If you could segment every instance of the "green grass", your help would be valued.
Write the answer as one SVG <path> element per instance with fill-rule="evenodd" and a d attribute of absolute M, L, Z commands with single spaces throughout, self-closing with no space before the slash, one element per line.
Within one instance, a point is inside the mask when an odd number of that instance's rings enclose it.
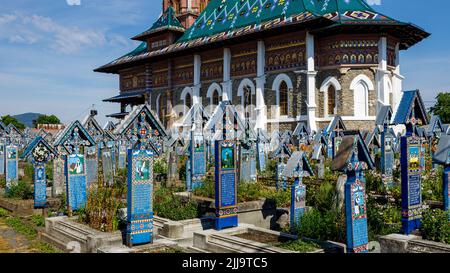
<path fill-rule="evenodd" d="M 44 227 L 45 225 L 45 218 L 41 215 L 34 215 L 31 217 L 31 221 L 38 227 Z"/>
<path fill-rule="evenodd" d="M 30 240 L 34 240 L 37 234 L 37 233 L 35 229 L 24 223 L 18 218 L 14 217 L 7 217 L 5 221 L 7 225 L 20 234 L 24 235 L 25 236 Z"/>
<path fill-rule="evenodd" d="M 302 240 L 295 240 L 297 241 L 292 241 L 280 244 L 281 245 L 277 245 L 277 247 L 293 251 L 304 253 L 315 251 L 315 250 L 320 249 L 320 246 L 315 243 L 311 242 L 306 242 Z"/>
<path fill-rule="evenodd" d="M 9 212 L 6 210 L 2 208 L 0 208 L 0 218 L 5 217 L 9 215 Z"/>
<path fill-rule="evenodd" d="M 4 218 L 5 223 L 10 227 L 16 232 L 20 234 L 25 236 L 29 242 L 28 248 L 33 252 L 44 253 L 57 253 L 61 252 L 51 245 L 40 241 L 37 238 L 37 232 L 36 227 L 42 225 L 43 216 L 37 217 L 32 216 L 31 222 L 27 222 L 17 217 L 11 216 L 7 216 L 7 218 Z M 2 213 L 1 210 L 0 208 L 0 213 Z"/>

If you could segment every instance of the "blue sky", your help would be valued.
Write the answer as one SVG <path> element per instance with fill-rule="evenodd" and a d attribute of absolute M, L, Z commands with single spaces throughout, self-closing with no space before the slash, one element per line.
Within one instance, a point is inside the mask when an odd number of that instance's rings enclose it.
<path fill-rule="evenodd" d="M 99 112 L 102 124 L 108 120 L 103 115 L 119 111 L 119 104 L 103 103 L 102 99 L 118 95 L 118 76 L 112 75 L 92 72 L 92 70 L 134 49 L 139 44 L 128 39 L 143 31 L 150 26 L 161 12 L 161 0 L 16 0 L 12 1 L 2 0 L 0 12 L 0 115 L 33 112 L 58 115 L 65 122 L 83 118 L 94 103 Z M 448 48 L 450 41 L 450 24 L 447 19 L 450 8 L 450 1 L 436 0 L 421 1 L 415 0 L 369 0 L 377 4 L 374 9 L 399 20 L 412 22 L 432 33 L 431 37 L 401 54 L 402 74 L 407 78 L 404 82 L 404 90 L 419 88 L 427 104 L 432 104 L 437 92 L 442 91 L 450 92 L 450 52 Z"/>

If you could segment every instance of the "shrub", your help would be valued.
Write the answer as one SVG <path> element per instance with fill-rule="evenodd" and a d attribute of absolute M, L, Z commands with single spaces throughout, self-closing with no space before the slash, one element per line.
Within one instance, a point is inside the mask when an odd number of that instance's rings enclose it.
<path fill-rule="evenodd" d="M 163 155 L 160 156 L 154 159 L 154 173 L 157 174 L 168 174 L 168 169 L 167 156 Z"/>
<path fill-rule="evenodd" d="M 24 167 L 24 172 L 25 178 L 24 176 L 23 180 L 28 181 L 33 181 L 34 173 L 34 168 L 32 164 L 28 162 L 27 161 Z"/>
<path fill-rule="evenodd" d="M 335 195 L 335 185 L 329 182 L 326 182 L 321 184 L 311 184 L 306 187 L 307 192 L 306 196 L 307 200 L 307 204 L 313 206 L 322 212 L 328 211 L 333 209 L 334 205 Z"/>
<path fill-rule="evenodd" d="M 34 198 L 34 193 L 33 189 L 30 184 L 24 181 L 20 180 L 17 184 L 18 185 L 13 185 L 8 189 L 10 190 L 6 191 L 5 196 L 8 198 L 12 198 L 25 200 L 29 200 Z"/>
<path fill-rule="evenodd" d="M 0 218 L 3 217 L 5 217 L 9 215 L 9 212 L 6 210 L 2 208 L 0 208 Z"/>
<path fill-rule="evenodd" d="M 424 172 L 426 173 L 422 175 L 422 188 L 423 200 L 440 201 L 442 200 L 443 190 L 442 185 L 443 187 L 442 178 L 443 169 L 440 165 L 439 167 L 429 172 Z"/>
<path fill-rule="evenodd" d="M 384 204 L 384 205 L 376 203 L 373 199 L 369 197 L 367 204 L 367 209 L 368 231 L 370 240 L 377 240 L 379 236 L 387 235 L 394 233 L 399 233 L 401 228 L 401 210 L 399 206 L 395 204 Z"/>
<path fill-rule="evenodd" d="M 197 202 L 191 200 L 185 201 L 181 197 L 174 195 L 174 192 L 170 189 L 161 187 L 156 190 L 154 196 L 154 211 L 155 215 L 172 220 L 177 221 L 191 219 L 196 218 L 200 216 L 198 212 L 198 206 Z"/>
<path fill-rule="evenodd" d="M 127 193 L 127 176 L 128 170 L 125 168 L 121 169 L 118 169 L 116 172 L 114 179 L 114 186 L 120 196 L 122 196 Z"/>
<path fill-rule="evenodd" d="M 422 235 L 424 239 L 430 240 L 447 244 L 450 244 L 450 213 L 439 209 L 432 210 L 427 210 L 423 213 L 423 217 L 421 231 Z"/>
<path fill-rule="evenodd" d="M 45 218 L 41 215 L 33 215 L 31 218 L 32 221 L 36 226 L 41 227 L 45 226 Z"/>
<path fill-rule="evenodd" d="M 113 186 L 108 185 L 104 182 L 103 175 L 102 159 L 99 160 L 98 177 L 98 181 L 96 185 L 91 186 L 88 191 L 87 200 L 85 208 L 79 211 L 80 220 L 95 229 L 105 232 L 112 232 L 117 230 L 119 223 L 117 213 L 120 206 L 121 193 Z"/>
<path fill-rule="evenodd" d="M 365 173 L 366 185 L 366 191 L 369 192 L 375 192 L 379 194 L 385 194 L 386 192 L 382 179 L 381 175 L 375 171 L 368 171 Z"/>
<path fill-rule="evenodd" d="M 275 178 L 276 176 L 276 169 L 277 161 L 275 160 L 267 160 L 266 163 L 266 169 L 258 174 L 260 175 L 267 178 Z"/>
<path fill-rule="evenodd" d="M 330 210 L 326 212 L 322 212 L 316 209 L 311 209 L 304 214 L 300 219 L 299 223 L 294 229 L 298 235 L 304 237 L 313 239 L 324 240 L 322 241 L 329 240 L 345 243 L 346 239 L 345 220 L 345 216 L 343 212 L 344 211 Z"/>
<path fill-rule="evenodd" d="M 215 199 L 215 183 L 213 179 L 209 178 L 207 178 L 203 184 L 203 186 L 198 188 L 193 191 L 194 195 L 203 197 Z"/>

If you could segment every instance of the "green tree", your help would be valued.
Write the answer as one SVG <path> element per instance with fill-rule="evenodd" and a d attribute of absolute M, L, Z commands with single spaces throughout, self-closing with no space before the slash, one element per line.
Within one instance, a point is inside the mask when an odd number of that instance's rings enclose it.
<path fill-rule="evenodd" d="M 1 117 L 1 121 L 7 126 L 10 124 L 13 124 L 16 128 L 20 130 L 24 130 L 26 126 L 25 125 L 15 118 L 9 115 L 6 115 Z"/>
<path fill-rule="evenodd" d="M 37 118 L 37 119 L 33 121 L 33 125 L 36 129 L 38 124 L 59 124 L 61 123 L 59 118 L 54 115 L 42 115 Z"/>
<path fill-rule="evenodd" d="M 431 108 L 431 112 L 435 115 L 441 116 L 440 117 L 443 123 L 450 123 L 450 93 L 448 92 L 442 92 L 444 93 L 439 93 L 437 97 L 436 96 L 437 102 L 435 106 Z"/>

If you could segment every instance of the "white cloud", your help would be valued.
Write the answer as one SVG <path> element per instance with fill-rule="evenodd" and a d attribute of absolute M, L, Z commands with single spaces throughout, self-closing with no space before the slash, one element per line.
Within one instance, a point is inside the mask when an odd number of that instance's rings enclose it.
<path fill-rule="evenodd" d="M 71 6 L 76 6 L 74 5 L 78 6 L 81 5 L 81 0 L 66 0 L 66 3 Z"/>
<path fill-rule="evenodd" d="M 381 0 L 366 0 L 366 2 L 370 5 L 381 5 Z"/>
<path fill-rule="evenodd" d="M 40 42 L 46 43 L 48 47 L 57 52 L 65 54 L 69 54 L 78 52 L 85 48 L 91 47 L 92 48 L 101 47 L 107 44 L 124 46 L 130 43 L 125 37 L 115 34 L 106 35 L 105 31 L 96 29 L 84 29 L 74 26 L 66 26 L 56 22 L 50 18 L 34 14 L 34 15 L 18 14 L 8 14 L 0 15 L 0 39 L 7 39 L 10 43 L 33 44 Z"/>

